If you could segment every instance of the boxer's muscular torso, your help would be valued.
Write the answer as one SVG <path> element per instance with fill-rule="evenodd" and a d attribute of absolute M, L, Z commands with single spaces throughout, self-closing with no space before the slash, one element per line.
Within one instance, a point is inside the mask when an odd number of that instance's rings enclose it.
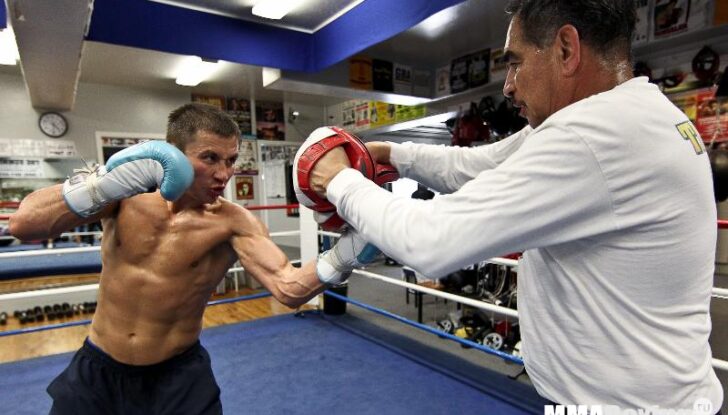
<path fill-rule="evenodd" d="M 228 242 L 233 234 L 231 221 L 240 212 L 222 199 L 213 204 L 174 212 L 172 203 L 163 200 L 158 192 L 140 195 L 122 201 L 114 214 L 103 219 L 104 236 L 102 246 L 103 269 L 100 284 L 98 306 L 90 331 L 90 340 L 120 362 L 136 365 L 154 364 L 180 353 L 197 341 L 202 325 L 202 317 L 206 303 L 214 288 L 238 257 Z"/>

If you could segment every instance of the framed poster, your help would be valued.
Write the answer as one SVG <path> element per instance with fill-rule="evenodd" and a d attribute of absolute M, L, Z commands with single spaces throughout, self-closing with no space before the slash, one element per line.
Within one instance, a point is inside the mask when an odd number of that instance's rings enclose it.
<path fill-rule="evenodd" d="M 371 90 L 373 85 L 372 76 L 372 59 L 364 56 L 355 56 L 349 60 L 349 83 L 352 88 L 364 90 Z"/>
<path fill-rule="evenodd" d="M 242 139 L 239 145 L 238 158 L 234 166 L 234 175 L 258 175 L 258 160 L 256 148 L 257 148 L 256 142 L 252 139 Z"/>
<path fill-rule="evenodd" d="M 468 56 L 468 88 L 474 88 L 486 84 L 489 80 L 490 53 L 490 49 L 484 49 L 484 50 L 476 52 Z"/>
<path fill-rule="evenodd" d="M 235 196 L 237 200 L 249 200 L 254 199 L 254 178 L 250 176 L 235 176 Z"/>
<path fill-rule="evenodd" d="M 250 102 L 248 99 L 233 97 L 227 97 L 227 113 L 235 120 L 238 125 L 242 135 L 248 135 L 252 134 L 251 111 Z"/>
<path fill-rule="evenodd" d="M 458 93 L 467 90 L 469 87 L 469 56 L 464 56 L 452 60 L 450 72 L 450 87 L 451 93 Z"/>
<path fill-rule="evenodd" d="M 224 96 L 218 95 L 209 95 L 195 94 L 191 94 L 191 101 L 206 104 L 211 105 L 220 109 L 224 111 L 226 107 L 226 101 Z"/>
<path fill-rule="evenodd" d="M 138 133 L 118 132 L 110 132 L 96 131 L 97 160 L 99 164 L 105 164 L 110 157 L 117 152 L 125 148 L 141 142 L 152 139 L 165 140 L 165 134 Z"/>
<path fill-rule="evenodd" d="M 279 102 L 274 102 L 256 101 L 256 135 L 258 139 L 281 140 L 285 140 L 285 121 L 283 111 L 283 104 Z"/>

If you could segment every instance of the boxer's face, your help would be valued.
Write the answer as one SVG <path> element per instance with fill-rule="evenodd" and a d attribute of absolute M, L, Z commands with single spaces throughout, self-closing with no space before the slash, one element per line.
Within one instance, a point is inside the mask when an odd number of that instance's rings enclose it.
<path fill-rule="evenodd" d="M 512 100 L 513 104 L 520 109 L 519 115 L 527 119 L 529 124 L 534 128 L 539 125 L 555 111 L 555 98 L 558 92 L 557 84 L 556 69 L 551 47 L 546 47 L 542 49 L 526 40 L 522 32 L 518 18 L 514 18 L 509 27 L 504 52 L 508 70 L 503 90 L 504 95 Z"/>
<path fill-rule="evenodd" d="M 233 174 L 233 166 L 238 156 L 238 137 L 222 137 L 206 131 L 198 131 L 195 140 L 186 146 L 185 152 L 193 167 L 195 174 L 195 180 L 186 193 L 202 203 L 211 203 L 217 200 L 222 195 L 227 183 Z"/>

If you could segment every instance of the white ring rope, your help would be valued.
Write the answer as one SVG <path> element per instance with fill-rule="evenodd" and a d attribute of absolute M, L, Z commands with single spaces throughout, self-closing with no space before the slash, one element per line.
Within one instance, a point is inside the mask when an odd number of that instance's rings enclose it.
<path fill-rule="evenodd" d="M 353 273 L 369 278 L 378 280 L 407 288 L 412 290 L 421 292 L 442 298 L 452 300 L 460 303 L 465 304 L 487 311 L 518 319 L 518 312 L 515 310 L 472 299 L 420 286 L 416 284 L 408 283 L 403 281 L 362 270 L 354 270 Z M 728 361 L 712 358 L 712 364 L 714 368 L 726 371 L 728 371 Z M 714 288 L 714 290 L 728 291 L 728 290 L 719 288 Z"/>
<path fill-rule="evenodd" d="M 452 300 L 460 303 L 465 304 L 484 310 L 511 317 L 518 318 L 518 314 L 516 310 L 469 298 L 464 297 L 414 284 L 362 270 L 354 270 L 353 273 L 367 277 L 407 288 L 412 290 L 421 292 L 446 299 Z"/>
<path fill-rule="evenodd" d="M 85 231 L 81 232 L 64 232 L 57 237 L 63 237 L 84 236 L 101 236 L 103 232 L 101 231 Z M 0 240 L 15 240 L 19 238 L 12 236 L 9 235 L 5 236 L 0 236 Z M 54 238 L 44 238 L 40 241 L 44 241 L 50 239 L 56 239 Z"/>

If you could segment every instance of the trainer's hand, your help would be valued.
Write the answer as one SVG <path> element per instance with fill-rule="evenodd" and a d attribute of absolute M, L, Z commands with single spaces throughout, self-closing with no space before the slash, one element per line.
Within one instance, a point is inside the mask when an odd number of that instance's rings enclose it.
<path fill-rule="evenodd" d="M 374 245 L 367 243 L 355 230 L 351 229 L 344 233 L 333 248 L 321 254 L 318 259 L 316 267 L 317 276 L 322 283 L 327 284 L 339 284 L 344 282 L 350 275 L 353 269 L 371 263 L 382 253 Z"/>
<path fill-rule="evenodd" d="M 177 200 L 191 184 L 194 178 L 194 172 L 190 162 L 182 152 L 171 144 L 161 141 L 153 140 L 129 147 L 113 155 L 104 166 L 97 166 L 94 170 L 84 169 L 79 170 L 63 184 L 63 196 L 70 209 L 81 217 L 88 217 L 96 213 L 110 203 L 141 193 L 154 191 L 159 188 L 163 197 L 168 200 Z"/>
<path fill-rule="evenodd" d="M 378 164 L 390 164 L 391 144 L 386 142 L 369 142 L 364 144 L 371 155 L 373 160 Z"/>
<path fill-rule="evenodd" d="M 311 171 L 310 176 L 310 180 L 311 188 L 321 197 L 326 197 L 326 189 L 330 181 L 341 171 L 351 166 L 349 159 L 343 148 L 338 147 L 331 150 L 318 161 Z"/>

